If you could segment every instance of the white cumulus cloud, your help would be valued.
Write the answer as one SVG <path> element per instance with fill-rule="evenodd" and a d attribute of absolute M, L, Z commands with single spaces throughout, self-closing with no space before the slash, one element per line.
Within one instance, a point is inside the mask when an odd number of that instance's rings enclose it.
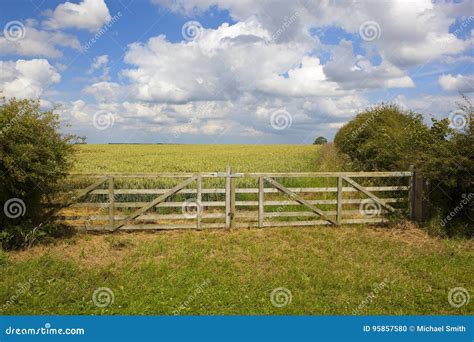
<path fill-rule="evenodd" d="M 447 91 L 456 91 L 465 93 L 474 91 L 474 75 L 462 75 L 460 74 L 456 75 L 446 74 L 448 75 L 443 75 L 439 77 L 438 82 L 443 89 Z"/>
<path fill-rule="evenodd" d="M 54 67 L 50 65 L 48 61 L 44 59 L 20 60 L 14 61 L 0 61 L 0 90 L 5 97 L 28 98 L 38 98 L 45 90 L 49 86 L 60 81 L 61 77 Z"/>
<path fill-rule="evenodd" d="M 40 56 L 56 58 L 63 55 L 61 48 L 65 47 L 80 50 L 81 46 L 77 38 L 69 34 L 57 31 L 47 31 L 36 28 L 37 22 L 30 19 L 25 21 L 24 26 L 24 37 L 14 41 L 8 39 L 3 35 L 0 39 L 0 54 L 14 54 L 24 56 Z"/>
<path fill-rule="evenodd" d="M 47 14 L 49 17 L 44 23 L 45 27 L 56 29 L 70 28 L 83 29 L 93 32 L 97 31 L 106 23 L 111 20 L 111 17 L 107 6 L 103 0 L 84 0 L 77 4 L 70 2 L 66 2 L 57 6 L 53 11 L 48 11 Z"/>

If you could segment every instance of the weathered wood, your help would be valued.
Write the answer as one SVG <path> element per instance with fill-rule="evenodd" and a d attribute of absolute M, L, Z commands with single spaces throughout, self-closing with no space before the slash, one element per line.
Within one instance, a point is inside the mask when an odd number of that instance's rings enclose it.
<path fill-rule="evenodd" d="M 181 214 L 143 214 L 136 220 L 143 221 L 150 221 L 173 220 L 193 220 L 196 218 L 193 216 Z M 59 220 L 75 220 L 82 221 L 86 220 L 95 221 L 106 221 L 109 219 L 109 215 L 60 215 L 55 217 Z M 225 218 L 225 214 L 221 213 L 210 213 L 206 214 L 202 214 L 201 219 L 221 219 Z M 114 218 L 116 220 L 122 220 L 126 219 L 129 215 L 115 215 Z"/>
<path fill-rule="evenodd" d="M 203 210 L 202 203 L 202 177 L 199 175 L 197 175 L 196 182 L 196 205 L 197 203 L 196 212 L 196 221 L 197 229 L 201 229 L 202 211 Z"/>
<path fill-rule="evenodd" d="M 143 214 L 136 220 L 143 221 L 181 220 L 194 220 L 195 218 L 188 215 L 178 214 Z M 109 217 L 108 215 L 60 215 L 56 216 L 56 220 L 73 221 L 107 221 Z M 264 217 L 318 217 L 320 216 L 311 211 L 295 212 L 279 211 L 277 212 L 266 212 Z M 254 212 L 247 213 L 243 212 L 236 215 L 236 219 L 250 219 L 258 221 L 258 213 Z M 225 219 L 225 214 L 223 213 L 203 213 L 202 219 Z M 360 216 L 360 210 L 342 210 L 342 216 Z M 338 214 L 336 210 L 325 211 L 327 216 L 335 216 Z M 128 215 L 115 215 L 114 220 L 122 220 L 128 217 Z M 406 213 L 406 209 L 396 209 L 397 212 Z M 390 213 L 386 210 L 382 210 L 381 214 Z"/>
<path fill-rule="evenodd" d="M 409 218 L 413 220 L 415 217 L 415 181 L 417 173 L 416 172 L 413 165 L 411 165 L 409 170 L 413 173 L 409 179 Z"/>
<path fill-rule="evenodd" d="M 264 181 L 263 177 L 259 177 L 258 180 L 258 191 L 259 189 L 258 196 L 258 227 L 261 228 L 263 227 L 264 219 Z"/>
<path fill-rule="evenodd" d="M 342 217 L 342 197 L 343 193 L 342 186 L 342 178 L 340 175 L 337 179 L 337 216 L 336 220 L 338 225 L 342 224 L 341 223 Z"/>
<path fill-rule="evenodd" d="M 235 184 L 236 180 L 234 177 L 230 176 L 230 228 L 235 228 L 235 222 L 236 202 L 236 186 Z M 229 169 L 230 173 L 232 173 L 232 169 Z"/>
<path fill-rule="evenodd" d="M 361 192 L 383 207 L 381 214 L 392 212 L 404 212 L 404 209 L 394 208 L 388 203 L 397 203 L 408 202 L 408 209 L 413 217 L 417 215 L 422 218 L 426 213 L 423 204 L 423 195 L 416 197 L 416 180 L 412 172 L 316 172 L 280 173 L 234 173 L 230 167 L 224 172 L 184 173 L 145 173 L 131 174 L 111 173 L 104 175 L 83 174 L 77 177 L 100 178 L 85 189 L 77 191 L 76 200 L 88 194 L 108 195 L 109 203 L 71 203 L 73 208 L 101 208 L 109 206 L 108 215 L 68 215 L 60 214 L 55 217 L 73 225 L 84 225 L 84 221 L 94 221 L 113 231 L 127 227 L 131 229 L 167 229 L 165 223 L 170 222 L 173 229 L 179 229 L 180 225 L 184 225 L 188 228 L 202 229 L 207 223 L 216 228 L 248 227 L 253 226 L 261 227 L 275 226 L 302 226 L 306 225 L 364 223 L 375 222 L 374 219 L 360 218 L 360 210 L 343 210 L 343 204 L 351 205 L 359 204 L 367 199 L 357 198 L 344 199 L 343 192 Z M 183 182 L 172 189 L 117 189 L 116 178 L 161 178 L 187 178 Z M 178 191 L 187 194 L 195 194 L 197 202 L 188 204 L 197 206 L 196 216 L 177 214 L 146 214 L 145 211 L 153 207 L 181 208 L 184 202 L 164 202 L 167 198 Z M 307 177 L 305 178 L 336 178 L 337 182 L 335 187 L 299 187 L 287 188 L 274 179 L 279 177 L 284 178 Z M 349 177 L 410 177 L 408 186 L 390 185 L 364 187 Z M 114 196 L 119 194 L 144 195 L 159 195 L 153 202 L 116 202 Z M 307 207 L 310 211 L 298 212 L 294 211 L 290 212 L 281 211 L 265 213 L 265 206 L 293 206 L 298 204 Z M 225 187 L 203 189 L 202 178 L 225 178 Z M 255 188 L 236 188 L 236 178 L 257 178 L 259 185 Z M 376 191 L 382 192 L 399 191 L 408 191 L 406 197 L 389 198 L 375 196 Z M 286 218 L 315 218 L 315 221 L 265 222 L 265 217 Z M 272 200 L 265 201 L 265 193 L 278 193 L 283 192 L 291 198 L 282 201 Z M 202 194 L 225 194 L 225 200 L 202 202 Z M 306 195 L 311 193 L 334 194 L 327 199 L 309 200 Z M 202 207 L 225 207 L 225 213 L 202 213 Z M 257 200 L 236 201 L 236 194 L 255 194 Z M 216 219 L 224 218 L 225 223 L 202 222 L 203 218 Z M 139 208 L 129 215 L 120 214 L 120 211 L 127 208 Z M 195 189 L 184 189 L 193 179 L 197 181 Z M 109 180 L 109 189 L 97 189 L 105 180 Z M 331 210 L 322 210 L 314 205 L 329 205 Z M 265 188 L 264 180 L 268 182 L 272 187 Z M 193 219 L 197 221 L 189 226 L 187 222 Z M 346 180 L 349 186 L 343 187 L 343 180 Z M 416 206 L 420 197 L 422 205 Z M 237 214 L 236 207 L 242 208 Z"/>
<path fill-rule="evenodd" d="M 325 220 L 316 220 L 312 221 L 300 221 L 280 222 L 276 222 L 266 223 L 263 227 L 288 227 L 309 226 L 326 225 L 330 225 L 331 223 Z M 341 224 L 352 224 L 373 223 L 380 223 L 387 222 L 387 219 L 381 218 L 372 218 L 368 219 L 346 219 L 342 220 Z"/>
<path fill-rule="evenodd" d="M 424 182 L 423 178 L 420 173 L 417 172 L 415 175 L 414 182 L 414 219 L 418 222 L 423 222 L 424 218 L 424 212 L 423 214 L 424 205 L 423 207 L 424 186 Z"/>
<path fill-rule="evenodd" d="M 225 191 L 226 189 L 225 196 L 225 216 L 226 214 L 225 223 L 225 227 L 228 229 L 232 228 L 231 227 L 231 180 L 230 176 L 231 174 L 231 170 L 230 166 L 226 166 L 225 187 Z"/>
<path fill-rule="evenodd" d="M 56 215 L 62 210 L 67 208 L 73 206 L 76 201 L 88 194 L 106 181 L 107 181 L 107 177 L 102 177 L 102 178 L 98 180 L 91 185 L 84 189 L 76 191 L 75 195 L 65 204 L 59 207 L 60 208 L 55 207 L 50 210 L 46 213 L 44 217 L 49 219 L 50 218 L 54 217 Z"/>
<path fill-rule="evenodd" d="M 109 176 L 108 179 L 108 188 L 109 208 L 109 224 L 110 230 L 114 228 L 115 221 L 114 223 L 115 210 L 114 201 L 115 203 L 114 184 L 114 177 Z"/>
<path fill-rule="evenodd" d="M 162 194 L 166 193 L 169 189 L 115 189 L 115 194 L 128 194 L 139 195 Z M 308 187 L 310 188 L 301 187 L 299 188 L 288 188 L 290 191 L 300 193 L 335 193 L 338 191 L 337 187 Z M 366 190 L 373 192 L 384 191 L 384 192 L 397 191 L 408 191 L 410 186 L 381 186 L 379 187 L 366 187 Z M 252 193 L 259 194 L 259 188 L 236 188 L 235 193 L 238 194 L 250 194 Z M 208 189 L 202 189 L 202 194 L 225 194 L 225 189 L 210 188 Z M 108 194 L 108 190 L 102 189 L 97 189 L 90 192 L 90 194 L 100 195 L 104 195 Z M 187 194 L 196 194 L 196 189 L 183 189 L 180 193 Z M 342 192 L 358 192 L 358 190 L 351 187 L 343 187 Z M 279 191 L 273 188 L 264 188 L 264 193 L 278 193 Z"/>
<path fill-rule="evenodd" d="M 197 177 L 193 176 L 182 182 L 171 189 L 166 193 L 160 196 L 154 200 L 148 203 L 143 207 L 131 214 L 126 219 L 114 226 L 112 231 L 116 231 L 121 227 L 127 223 L 125 222 L 135 219 L 146 211 L 163 201 L 167 198 L 176 193 L 194 181 Z"/>
<path fill-rule="evenodd" d="M 283 173 L 234 173 L 233 176 L 238 178 L 247 177 L 256 178 L 261 177 L 272 177 L 276 178 L 281 177 L 327 177 L 327 178 L 340 176 L 349 177 L 411 177 L 411 171 L 402 171 L 400 172 L 305 172 Z M 109 176 L 113 176 L 116 178 L 187 178 L 197 175 L 194 173 L 166 173 L 108 173 L 104 174 L 88 173 L 71 173 L 70 176 L 77 177 L 100 178 Z M 204 178 L 214 178 L 225 177 L 227 173 L 219 172 L 205 172 L 203 173 L 198 173 Z"/>
<path fill-rule="evenodd" d="M 290 221 L 280 222 L 282 221 L 274 222 L 265 222 L 264 227 L 295 227 L 302 226 L 300 227 L 307 226 L 330 225 L 332 224 L 328 221 L 324 220 L 319 219 L 321 220 L 307 221 Z"/>
<path fill-rule="evenodd" d="M 351 179 L 347 177 L 343 177 L 344 180 L 363 193 L 369 197 L 374 201 L 387 209 L 392 212 L 396 211 L 395 210 L 394 208 L 385 202 L 381 199 L 365 189 L 365 188 L 356 182 Z"/>
<path fill-rule="evenodd" d="M 108 203 L 99 202 L 95 203 L 87 202 L 82 202 L 71 205 L 72 208 L 97 208 L 104 207 Z M 115 208 L 138 208 L 147 204 L 149 202 L 115 202 Z M 263 203 L 267 206 L 285 206 L 299 204 L 295 201 L 266 201 Z M 202 204 L 205 207 L 225 207 L 225 201 L 203 201 Z M 162 202 L 155 206 L 158 207 L 173 207 L 175 208 L 182 207 L 183 202 Z M 306 200 L 312 204 L 322 204 L 333 205 L 337 204 L 337 200 Z M 386 198 L 380 199 L 385 203 L 399 203 L 406 202 L 408 198 Z M 258 201 L 236 201 L 236 206 L 258 206 Z M 359 204 L 367 199 L 343 199 L 342 204 Z M 188 206 L 194 206 L 191 202 Z"/>
<path fill-rule="evenodd" d="M 141 225 L 126 225 L 121 228 L 121 231 L 160 230 L 195 230 L 197 225 L 193 224 L 168 224 L 164 225 L 146 224 Z M 202 223 L 202 229 L 225 229 L 224 225 L 221 223 Z M 87 231 L 108 232 L 104 226 L 90 226 L 85 229 L 82 226 L 77 229 L 82 228 Z M 237 223 L 235 228 L 249 228 L 256 227 L 256 224 L 248 223 Z"/>
<path fill-rule="evenodd" d="M 70 203 L 74 203 L 74 202 L 88 194 L 96 188 L 101 185 L 109 179 L 107 177 L 103 177 L 86 188 L 81 190 L 77 191 L 73 198 L 74 199 L 71 199 Z"/>
<path fill-rule="evenodd" d="M 298 196 L 296 193 L 292 192 L 271 178 L 267 177 L 264 177 L 264 180 L 268 182 L 278 189 L 292 198 L 297 202 L 303 205 L 304 205 L 314 212 L 318 214 L 323 218 L 328 221 L 334 224 L 338 224 L 333 220 L 328 218 L 323 211 L 317 208 L 310 203 L 306 200 Z"/>
<path fill-rule="evenodd" d="M 314 217 L 317 215 L 313 212 L 306 211 L 302 212 L 296 212 L 281 211 L 277 212 L 266 212 L 265 215 L 267 217 Z M 347 216 L 360 216 L 360 210 L 342 210 L 342 217 Z M 337 210 L 328 210 L 330 211 L 325 211 L 326 216 L 337 216 Z M 383 209 L 380 213 L 389 213 L 389 211 Z M 397 209 L 397 212 L 405 212 L 405 210 L 401 209 Z"/>

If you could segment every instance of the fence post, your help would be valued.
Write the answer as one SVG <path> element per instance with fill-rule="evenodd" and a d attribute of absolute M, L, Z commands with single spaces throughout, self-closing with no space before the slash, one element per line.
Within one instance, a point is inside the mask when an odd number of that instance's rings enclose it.
<path fill-rule="evenodd" d="M 415 190 L 416 192 L 415 185 L 416 173 L 413 165 L 411 165 L 410 168 L 411 175 L 409 179 L 409 218 L 413 220 L 414 218 L 415 220 Z"/>
<path fill-rule="evenodd" d="M 202 214 L 203 209 L 202 206 L 202 177 L 199 173 L 197 176 L 196 185 L 196 219 L 197 229 L 201 229 L 202 228 L 201 224 Z"/>
<path fill-rule="evenodd" d="M 110 176 L 108 178 L 108 187 L 109 207 L 109 226 L 112 231 L 114 228 L 115 222 L 114 218 L 115 212 L 115 207 L 114 202 L 115 204 L 114 191 L 114 177 Z"/>
<path fill-rule="evenodd" d="M 226 229 L 230 229 L 231 225 L 231 176 L 230 178 L 231 172 L 231 167 L 227 165 L 226 169 L 226 173 L 225 194 L 225 227 Z"/>
<path fill-rule="evenodd" d="M 263 228 L 264 218 L 264 181 L 262 176 L 261 175 L 258 179 L 258 188 L 259 186 L 258 195 L 258 226 L 259 228 Z"/>
<path fill-rule="evenodd" d="M 336 221 L 337 225 L 340 225 L 342 221 L 342 201 L 343 189 L 342 184 L 343 186 L 343 181 L 342 176 L 338 176 L 337 181 L 337 214 Z"/>
<path fill-rule="evenodd" d="M 423 221 L 425 217 L 424 192 L 424 180 L 422 176 L 422 175 L 417 172 L 415 172 L 414 183 L 414 217 L 417 222 L 421 222 Z"/>

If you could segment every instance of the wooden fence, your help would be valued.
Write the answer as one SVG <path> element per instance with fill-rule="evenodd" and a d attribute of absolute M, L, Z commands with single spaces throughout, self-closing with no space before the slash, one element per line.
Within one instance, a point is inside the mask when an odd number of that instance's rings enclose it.
<path fill-rule="evenodd" d="M 162 229 L 199 229 L 212 228 L 302 226 L 354 224 L 359 223 L 371 224 L 385 222 L 392 217 L 408 216 L 415 219 L 419 208 L 416 175 L 413 171 L 397 172 L 334 172 L 298 173 L 234 173 L 229 166 L 225 172 L 182 173 L 158 173 L 126 174 L 112 173 L 104 175 L 90 174 L 71 174 L 71 184 L 82 187 L 74 189 L 72 198 L 56 215 L 57 219 L 78 229 L 108 231 Z"/>

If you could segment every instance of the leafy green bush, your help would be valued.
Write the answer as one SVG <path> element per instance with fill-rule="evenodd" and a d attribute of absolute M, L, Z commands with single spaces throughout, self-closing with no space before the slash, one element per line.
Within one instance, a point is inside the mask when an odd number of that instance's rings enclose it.
<path fill-rule="evenodd" d="M 42 235 L 51 234 L 51 224 L 44 224 L 46 211 L 44 204 L 51 200 L 54 195 L 61 188 L 61 182 L 66 176 L 72 164 L 72 158 L 74 151 L 73 142 L 77 140 L 76 136 L 59 134 L 60 126 L 58 116 L 52 111 L 44 112 L 40 110 L 39 100 L 23 100 L 11 99 L 7 101 L 2 98 L 0 104 L 0 202 L 3 208 L 0 220 L 0 245 L 4 248 L 14 248 L 30 243 Z"/>
<path fill-rule="evenodd" d="M 407 170 L 412 164 L 430 183 L 429 199 L 433 213 L 432 223 L 438 232 L 451 236 L 455 235 L 474 236 L 474 158 L 473 107 L 465 97 L 465 104 L 458 104 L 458 110 L 452 113 L 464 123 L 455 129 L 449 127 L 457 124 L 447 119 L 439 120 L 432 119 L 431 126 L 426 125 L 421 114 L 405 111 L 393 104 L 380 104 L 361 113 L 339 130 L 335 138 L 336 147 L 350 158 L 353 168 L 359 170 L 388 171 Z"/>
<path fill-rule="evenodd" d="M 381 104 L 359 114 L 347 124 L 341 128 L 335 137 L 334 143 L 338 149 L 349 156 L 353 162 L 355 168 L 363 170 L 407 170 L 414 160 L 405 157 L 414 149 L 421 148 L 420 144 L 430 129 L 424 124 L 422 115 L 416 113 L 403 111 L 394 104 Z"/>

